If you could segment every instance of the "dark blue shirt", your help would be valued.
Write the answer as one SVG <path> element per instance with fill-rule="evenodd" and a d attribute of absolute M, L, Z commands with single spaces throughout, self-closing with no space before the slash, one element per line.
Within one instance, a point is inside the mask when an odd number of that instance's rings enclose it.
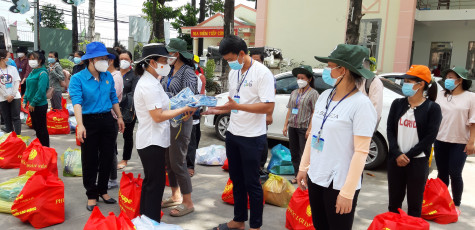
<path fill-rule="evenodd" d="M 86 67 L 85 69 L 72 76 L 69 85 L 69 93 L 73 105 L 80 104 L 82 107 L 82 114 L 93 114 L 110 112 L 113 104 L 117 104 L 118 100 L 114 86 L 114 81 L 110 72 L 100 73 L 99 81 L 96 81 L 94 77 Z"/>

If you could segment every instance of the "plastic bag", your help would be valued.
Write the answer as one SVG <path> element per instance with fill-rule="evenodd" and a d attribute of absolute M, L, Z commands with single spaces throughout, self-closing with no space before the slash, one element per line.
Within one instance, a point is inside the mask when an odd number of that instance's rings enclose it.
<path fill-rule="evenodd" d="M 117 218 L 112 211 L 106 218 L 101 212 L 98 206 L 95 206 L 89 218 L 84 227 L 84 230 L 97 230 L 101 229 L 114 230 L 135 230 L 134 225 L 130 219 L 122 213 Z"/>
<path fill-rule="evenodd" d="M 373 221 L 367 230 L 380 230 L 384 229 L 384 230 L 388 229 L 395 230 L 430 230 L 430 224 L 421 218 L 409 216 L 402 210 L 398 209 L 400 214 L 389 212 L 377 215 L 373 220 Z"/>
<path fill-rule="evenodd" d="M 293 194 L 286 211 L 286 223 L 285 227 L 290 230 L 311 230 L 315 229 L 313 223 L 312 214 L 310 205 L 309 200 L 308 190 L 303 191 L 298 187 Z"/>
<path fill-rule="evenodd" d="M 55 149 L 47 147 L 42 146 L 38 138 L 36 138 L 26 149 L 23 153 L 20 166 L 19 175 L 21 175 L 29 171 L 39 171 L 45 169 L 47 169 L 57 176 L 58 175 L 57 162 L 57 154 Z"/>
<path fill-rule="evenodd" d="M 31 114 L 30 116 L 29 112 L 26 120 L 25 123 L 29 128 L 33 128 L 32 120 L 31 119 Z"/>
<path fill-rule="evenodd" d="M 194 107 L 207 106 L 214 107 L 217 103 L 217 99 L 214 97 L 202 95 L 195 95 L 190 88 L 187 87 L 171 98 L 170 97 L 169 108 L 172 110 L 185 107 L 186 106 Z M 172 126 L 176 127 L 182 122 L 183 118 L 183 114 L 180 115 L 170 120 L 172 125 Z"/>
<path fill-rule="evenodd" d="M 69 103 L 67 104 L 66 105 L 66 109 L 68 110 L 69 116 L 74 116 L 74 108 L 72 104 L 73 103 Z"/>
<path fill-rule="evenodd" d="M 421 217 L 424 219 L 433 221 L 440 224 L 446 224 L 453 223 L 458 221 L 458 216 L 455 207 L 454 203 L 451 197 L 448 189 L 444 182 L 443 182 L 438 178 L 434 179 L 428 179 L 425 188 L 423 198 L 424 198 L 421 213 Z"/>
<path fill-rule="evenodd" d="M 290 201 L 295 190 L 294 186 L 287 180 L 277 175 L 269 174 L 269 179 L 264 183 L 263 187 L 264 195 L 266 203 L 272 204 L 281 207 L 287 207 Z"/>
<path fill-rule="evenodd" d="M 29 146 L 27 145 L 31 144 L 32 140 L 32 138 L 28 136 L 26 136 L 18 135 L 17 137 L 21 139 L 25 144 L 25 146 Z"/>
<path fill-rule="evenodd" d="M 122 177 L 120 181 L 119 198 L 119 205 L 121 212 L 131 219 L 132 219 L 140 215 L 140 205 L 142 186 L 143 180 L 139 175 L 135 179 L 133 173 L 128 173 L 126 174 L 123 170 Z"/>
<path fill-rule="evenodd" d="M 132 221 L 132 222 L 137 230 L 184 230 L 180 226 L 171 224 L 167 224 L 163 222 L 159 223 L 154 220 L 151 219 L 144 215 L 136 217 Z"/>
<path fill-rule="evenodd" d="M 270 173 L 281 175 L 292 175 L 294 174 L 294 170 L 291 158 L 290 150 L 284 146 L 280 144 L 277 145 L 271 149 L 271 152 L 272 156 L 267 168 Z"/>
<path fill-rule="evenodd" d="M 0 200 L 1 200 L 9 202 L 13 202 L 21 191 L 27 181 L 35 172 L 29 171 L 27 173 L 17 177 L 11 179 L 2 183 L 0 183 Z"/>
<path fill-rule="evenodd" d="M 25 125 L 26 121 L 28 114 L 23 112 L 20 112 L 20 120 L 23 125 L 24 123 Z"/>
<path fill-rule="evenodd" d="M 230 204 L 234 205 L 233 185 L 233 183 L 231 179 L 228 179 L 227 183 L 224 190 L 222 194 L 222 200 L 227 203 Z M 250 209 L 249 199 L 248 197 L 247 208 Z M 265 204 L 265 199 L 263 199 L 263 204 Z"/>
<path fill-rule="evenodd" d="M 75 131 L 76 130 L 77 122 L 76 118 L 74 117 L 70 117 L 68 120 L 70 128 L 71 131 Z"/>
<path fill-rule="evenodd" d="M 223 165 L 226 159 L 226 150 L 224 146 L 220 145 L 211 145 L 211 146 L 200 148 L 196 150 L 196 162 L 197 164 L 208 165 Z"/>
<path fill-rule="evenodd" d="M 81 150 L 79 149 L 74 149 L 68 148 L 61 156 L 61 160 L 63 167 L 63 176 L 76 177 L 74 176 L 81 177 L 82 175 L 82 167 L 81 154 Z"/>
<path fill-rule="evenodd" d="M 22 155 L 26 147 L 25 143 L 19 138 L 17 136 L 15 132 L 11 132 L 13 133 L 9 134 L 5 141 L 0 144 L 0 168 L 18 168 L 20 167 Z"/>
<path fill-rule="evenodd" d="M 229 171 L 229 166 L 228 159 L 226 159 L 222 167 L 223 170 L 228 171 Z"/>
<path fill-rule="evenodd" d="M 10 133 L 3 133 L 2 131 L 2 135 L 0 137 L 0 143 L 6 142 L 4 141 L 9 137 Z"/>

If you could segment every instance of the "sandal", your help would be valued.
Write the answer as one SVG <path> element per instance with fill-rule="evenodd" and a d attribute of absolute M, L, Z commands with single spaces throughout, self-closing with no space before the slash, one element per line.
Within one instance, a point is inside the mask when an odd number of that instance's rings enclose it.
<path fill-rule="evenodd" d="M 170 197 L 162 201 L 162 208 L 166 208 L 179 205 L 183 202 L 181 201 L 175 201 Z"/>
<path fill-rule="evenodd" d="M 219 224 L 218 227 L 213 228 L 213 230 L 241 230 L 243 229 L 233 228 L 229 228 L 227 224 L 228 223 L 222 223 L 224 224 Z"/>
<path fill-rule="evenodd" d="M 295 178 L 291 180 L 288 181 L 292 184 L 297 184 L 297 179 Z"/>
<path fill-rule="evenodd" d="M 122 160 L 117 166 L 117 169 L 120 170 L 124 169 L 127 165 L 127 161 Z"/>
<path fill-rule="evenodd" d="M 188 214 L 194 211 L 194 207 L 190 208 L 185 208 L 187 207 L 183 204 L 181 204 L 177 206 L 173 209 L 171 210 L 176 210 L 179 212 L 175 214 L 171 212 L 170 211 L 170 216 L 176 217 L 180 217 Z"/>

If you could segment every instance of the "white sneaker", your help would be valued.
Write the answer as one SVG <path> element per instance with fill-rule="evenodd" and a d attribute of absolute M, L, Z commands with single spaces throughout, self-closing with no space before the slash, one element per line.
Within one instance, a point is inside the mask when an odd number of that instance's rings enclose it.
<path fill-rule="evenodd" d="M 108 189 L 118 188 L 119 186 L 118 182 L 116 181 L 118 180 L 109 180 L 108 185 Z"/>

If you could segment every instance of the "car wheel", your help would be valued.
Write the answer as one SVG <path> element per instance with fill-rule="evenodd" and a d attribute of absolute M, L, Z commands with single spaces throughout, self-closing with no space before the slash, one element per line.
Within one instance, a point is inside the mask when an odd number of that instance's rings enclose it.
<path fill-rule="evenodd" d="M 380 134 L 375 134 L 371 140 L 369 152 L 366 160 L 365 169 L 374 169 L 378 167 L 385 162 L 387 155 L 387 150 L 384 139 Z"/>
<path fill-rule="evenodd" d="M 225 133 L 227 130 L 229 123 L 230 119 L 230 115 L 228 114 L 222 114 L 217 117 L 215 124 L 215 131 L 218 138 L 223 141 L 225 140 Z"/>

